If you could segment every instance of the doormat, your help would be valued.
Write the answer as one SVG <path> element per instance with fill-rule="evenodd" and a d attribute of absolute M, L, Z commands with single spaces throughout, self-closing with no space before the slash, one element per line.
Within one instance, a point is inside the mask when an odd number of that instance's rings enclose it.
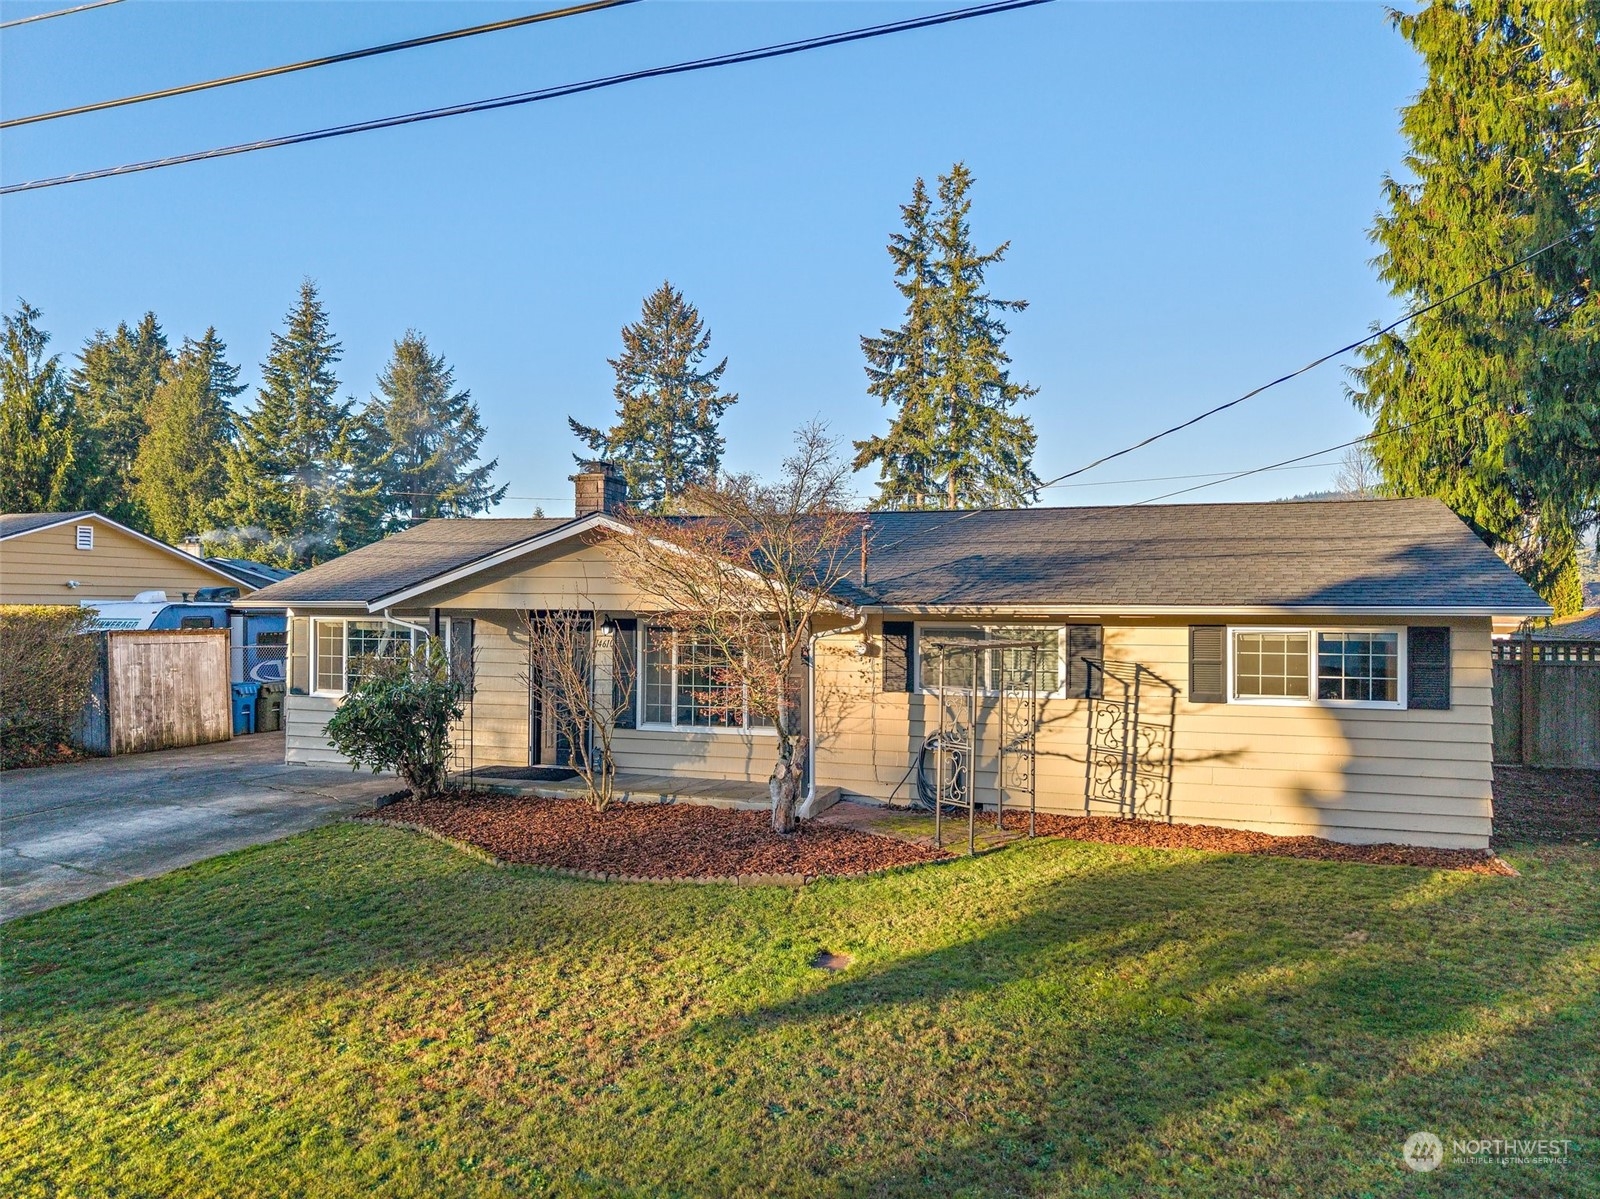
<path fill-rule="evenodd" d="M 472 773 L 475 777 L 493 779 L 542 782 L 562 782 L 578 777 L 577 772 L 570 768 L 547 766 L 521 767 L 499 766 L 475 769 Z"/>

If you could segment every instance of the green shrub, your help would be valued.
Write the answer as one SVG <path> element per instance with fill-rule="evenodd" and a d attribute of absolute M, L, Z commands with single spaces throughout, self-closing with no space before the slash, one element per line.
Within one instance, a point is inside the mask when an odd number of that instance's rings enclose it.
<path fill-rule="evenodd" d="M 451 754 L 449 726 L 462 717 L 462 686 L 452 679 L 448 656 L 437 641 L 430 641 L 414 650 L 368 659 L 361 665 L 362 680 L 351 690 L 327 726 L 327 740 L 357 768 L 368 767 L 374 772 L 391 769 L 403 779 L 415 799 L 426 799 L 438 794 L 444 783 Z"/>
<path fill-rule="evenodd" d="M 52 761 L 69 750 L 73 723 L 88 701 L 97 657 L 97 639 L 85 635 L 93 623 L 94 611 L 70 606 L 0 606 L 0 769 Z"/>

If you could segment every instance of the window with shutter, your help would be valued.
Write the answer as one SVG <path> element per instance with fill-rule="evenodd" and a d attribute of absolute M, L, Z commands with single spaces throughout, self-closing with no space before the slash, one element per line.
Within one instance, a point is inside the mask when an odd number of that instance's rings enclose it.
<path fill-rule="evenodd" d="M 1188 699 L 1196 703 L 1226 703 L 1226 679 L 1225 656 L 1226 632 L 1225 626 L 1207 625 L 1194 625 L 1189 630 L 1190 651 Z"/>
<path fill-rule="evenodd" d="M 1451 641 L 1449 627 L 1410 627 L 1407 632 L 1408 684 L 1407 707 L 1412 709 L 1447 710 L 1451 707 Z"/>
<path fill-rule="evenodd" d="M 909 692 L 913 690 L 912 675 L 914 624 L 908 621 L 885 621 L 883 625 L 882 692 Z"/>

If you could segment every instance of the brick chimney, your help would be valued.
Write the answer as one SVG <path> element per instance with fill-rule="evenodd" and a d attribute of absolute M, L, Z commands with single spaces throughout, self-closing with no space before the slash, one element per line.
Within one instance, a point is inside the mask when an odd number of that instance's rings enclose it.
<path fill-rule="evenodd" d="M 582 517 L 596 513 L 615 514 L 627 505 L 627 490 L 624 478 L 613 463 L 605 461 L 589 461 L 583 463 L 581 472 L 570 477 L 574 485 L 575 517 Z"/>

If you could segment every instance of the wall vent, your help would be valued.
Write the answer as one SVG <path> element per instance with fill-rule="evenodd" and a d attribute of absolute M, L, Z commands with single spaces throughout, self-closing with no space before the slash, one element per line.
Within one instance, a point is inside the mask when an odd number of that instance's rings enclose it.
<path fill-rule="evenodd" d="M 94 529 L 92 525 L 77 525 L 76 530 L 76 549 L 85 551 L 92 550 L 94 545 Z"/>

